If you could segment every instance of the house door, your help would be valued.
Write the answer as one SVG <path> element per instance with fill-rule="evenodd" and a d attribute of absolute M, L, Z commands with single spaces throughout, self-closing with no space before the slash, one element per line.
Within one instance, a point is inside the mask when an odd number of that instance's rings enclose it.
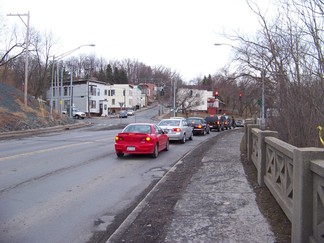
<path fill-rule="evenodd" d="M 108 116 L 108 101 L 102 101 L 101 103 L 100 101 L 99 108 L 99 112 L 100 116 L 104 116 L 104 117 Z"/>
<path fill-rule="evenodd" d="M 99 106 L 99 113 L 101 117 L 103 113 L 103 105 L 102 102 Z"/>

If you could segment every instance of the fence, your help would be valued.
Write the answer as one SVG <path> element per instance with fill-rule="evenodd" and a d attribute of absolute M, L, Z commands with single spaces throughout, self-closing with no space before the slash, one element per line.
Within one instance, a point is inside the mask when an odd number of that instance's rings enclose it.
<path fill-rule="evenodd" d="M 291 222 L 291 242 L 296 243 L 301 243 L 308 242 L 317 243 L 324 242 L 324 149 L 311 147 L 307 148 L 299 148 L 278 139 L 278 133 L 274 131 L 264 130 L 260 130 L 258 125 L 254 124 L 246 124 L 245 129 L 245 141 L 247 153 L 247 159 L 253 162 L 257 170 L 259 185 L 268 187 L 270 191 L 288 218 Z"/>

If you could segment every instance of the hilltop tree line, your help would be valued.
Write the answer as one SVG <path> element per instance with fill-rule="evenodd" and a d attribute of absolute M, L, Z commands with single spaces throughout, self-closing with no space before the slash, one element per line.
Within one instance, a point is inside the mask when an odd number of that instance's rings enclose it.
<path fill-rule="evenodd" d="M 253 14 L 258 17 L 260 28 L 252 35 L 245 35 L 238 32 L 220 34 L 228 40 L 228 45 L 232 45 L 233 55 L 231 62 L 215 73 L 193 79 L 189 83 L 182 80 L 180 75 L 169 68 L 161 66 L 152 67 L 136 60 L 107 61 L 103 58 L 82 55 L 66 59 L 63 64 L 66 72 L 73 72 L 73 79 L 86 78 L 94 78 L 111 84 L 116 83 L 125 83 L 136 84 L 146 82 L 152 82 L 163 89 L 164 95 L 160 100 L 166 104 L 171 104 L 174 83 L 178 89 L 181 86 L 189 89 L 206 89 L 212 91 L 218 90 L 219 97 L 229 113 L 244 117 L 260 118 L 260 104 L 262 88 L 264 86 L 266 119 L 266 128 L 278 131 L 280 139 L 296 146 L 320 146 L 318 136 L 317 125 L 324 125 L 324 79 L 323 75 L 324 67 L 323 44 L 324 15 L 323 0 L 274 0 L 271 7 L 275 10 L 270 12 L 262 10 L 251 0 L 246 0 Z M 28 92 L 36 97 L 43 96 L 49 87 L 51 78 L 52 58 L 56 43 L 52 34 L 41 34 L 32 29 L 31 34 L 29 77 Z M 13 33 L 7 40 L 7 50 L 0 58 L 0 79 L 21 89 L 24 78 L 24 47 L 24 38 L 19 38 L 17 33 Z M 187 103 L 179 100 L 177 106 Z"/>

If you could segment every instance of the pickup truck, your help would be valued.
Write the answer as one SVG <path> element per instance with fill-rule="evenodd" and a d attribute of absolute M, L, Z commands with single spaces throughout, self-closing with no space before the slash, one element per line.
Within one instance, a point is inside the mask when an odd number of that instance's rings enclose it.
<path fill-rule="evenodd" d="M 72 117 L 78 119 L 84 119 L 86 116 L 85 112 L 80 111 L 76 108 L 73 108 L 72 111 Z M 61 112 L 64 114 L 68 114 L 69 113 L 65 110 Z"/>

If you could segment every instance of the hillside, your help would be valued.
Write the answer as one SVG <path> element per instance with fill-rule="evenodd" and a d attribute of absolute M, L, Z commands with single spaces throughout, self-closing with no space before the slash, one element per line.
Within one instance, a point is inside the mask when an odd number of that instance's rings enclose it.
<path fill-rule="evenodd" d="M 38 101 L 34 98 L 29 96 L 28 99 L 28 105 L 29 106 L 25 107 L 24 102 L 24 93 L 16 88 L 9 86 L 3 83 L 0 83 L 0 133 L 4 132 L 21 130 L 34 129 L 66 124 L 74 123 L 74 120 L 67 117 L 60 118 L 59 114 L 53 114 L 53 119 L 50 119 L 48 106 L 42 107 Z"/>

